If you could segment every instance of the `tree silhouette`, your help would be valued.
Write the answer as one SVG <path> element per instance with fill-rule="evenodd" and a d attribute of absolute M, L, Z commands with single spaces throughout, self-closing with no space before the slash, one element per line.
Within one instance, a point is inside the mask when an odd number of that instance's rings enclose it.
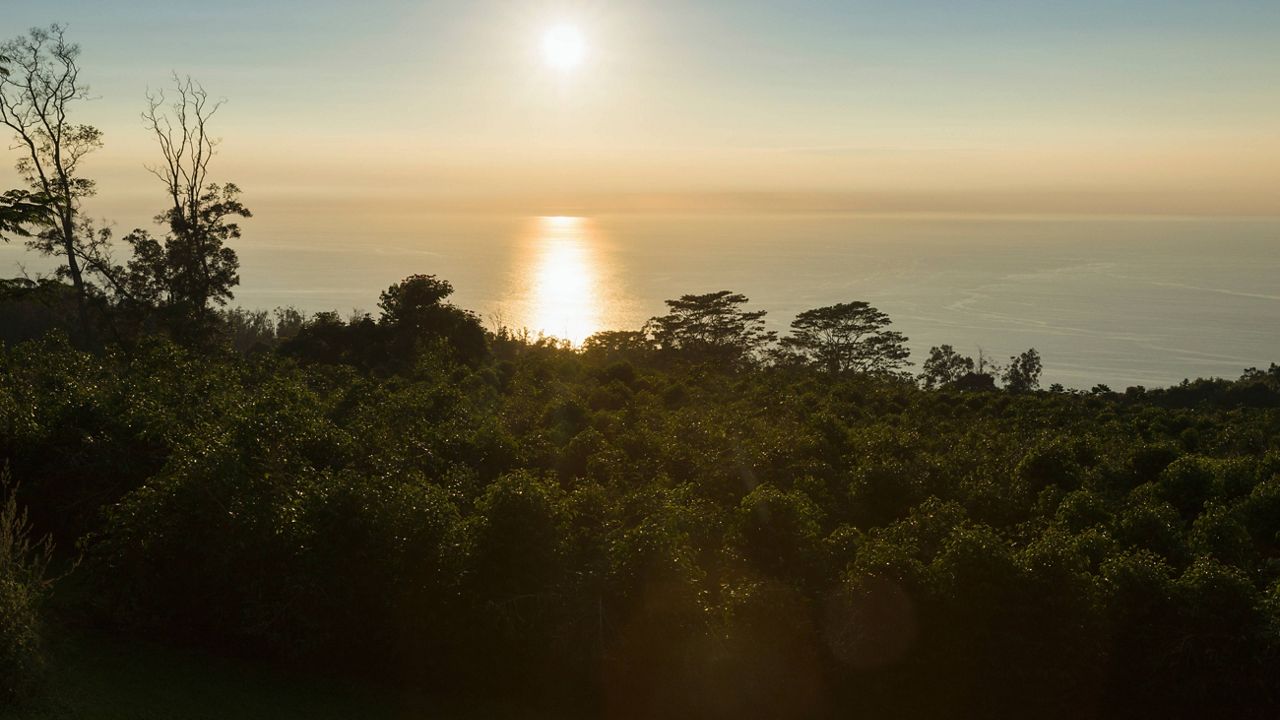
<path fill-rule="evenodd" d="M 454 291 L 450 282 L 431 275 L 413 275 L 390 287 L 380 295 L 379 307 L 382 311 L 380 325 L 390 330 L 389 348 L 392 355 L 402 364 L 410 363 L 422 342 L 432 340 L 442 340 L 451 348 L 457 358 L 468 363 L 478 362 L 488 354 L 487 339 L 478 316 L 444 301 Z"/>
<path fill-rule="evenodd" d="M 305 361 L 329 364 L 346 364 L 381 373 L 403 372 L 412 369 L 424 350 L 442 349 L 463 363 L 476 364 L 488 356 L 488 340 L 476 314 L 443 301 L 454 291 L 449 282 L 431 275 L 413 275 L 391 286 L 380 295 L 381 316 L 376 321 L 367 314 L 357 314 L 345 323 L 336 312 L 319 312 L 295 330 L 290 328 L 293 335 L 282 343 L 281 352 Z"/>
<path fill-rule="evenodd" d="M 809 362 L 830 372 L 838 373 L 849 372 L 884 374 L 895 372 L 908 365 L 909 350 L 904 346 L 907 339 L 902 333 L 885 329 L 892 323 L 887 315 L 862 300 L 809 310 L 801 313 L 791 324 L 792 335 L 782 340 L 782 346 L 794 351 Z"/>
<path fill-rule="evenodd" d="M 649 337 L 643 331 L 618 330 L 596 332 L 584 340 L 581 347 L 583 354 L 589 357 L 610 360 L 631 360 L 643 358 L 654 349 Z"/>
<path fill-rule="evenodd" d="M 29 237 L 30 233 L 27 227 L 39 222 L 46 209 L 37 196 L 27 191 L 21 190 L 11 190 L 0 195 L 0 240 L 8 241 L 8 235 L 19 237 Z"/>
<path fill-rule="evenodd" d="M 1009 364 L 1004 370 L 1002 378 L 1006 388 L 1013 392 L 1028 392 L 1038 388 L 1042 365 L 1039 353 L 1032 348 L 1019 355 L 1010 358 Z"/>
<path fill-rule="evenodd" d="M 941 388 L 953 384 L 965 376 L 974 373 L 975 363 L 973 358 L 959 354 L 949 343 L 930 348 L 929 356 L 922 366 L 922 371 L 919 377 L 922 385 L 927 389 Z"/>
<path fill-rule="evenodd" d="M 80 175 L 81 160 L 102 146 L 101 132 L 93 126 L 71 122 L 73 105 L 89 97 L 89 88 L 80 79 L 79 46 L 66 41 L 64 27 L 55 24 L 45 28 L 34 28 L 0 46 L 0 122 L 14 133 L 15 148 L 24 153 L 15 168 L 37 198 L 36 206 L 16 218 L 12 212 L 4 223 L 12 233 L 14 224 L 31 225 L 36 229 L 28 243 L 31 248 L 44 254 L 61 256 L 64 263 L 59 272 L 70 279 L 77 293 L 81 326 L 88 331 L 87 288 L 82 265 L 86 254 L 91 254 L 108 237 L 94 232 L 92 226 L 80 216 L 82 200 L 95 194 L 95 182 Z"/>
<path fill-rule="evenodd" d="M 726 290 L 698 295 L 685 295 L 678 299 L 665 301 L 670 310 L 669 314 L 651 319 L 645 328 L 660 350 L 675 352 L 691 360 L 723 363 L 729 366 L 738 366 L 753 359 L 756 353 L 774 340 L 775 332 L 764 330 L 765 311 L 746 311 L 741 308 L 749 301 L 744 295 Z"/>
<path fill-rule="evenodd" d="M 449 281 L 437 278 L 433 275 L 420 275 L 413 275 L 383 291 L 380 296 L 379 307 L 382 311 L 382 322 L 394 325 L 421 327 L 429 323 L 432 317 L 442 305 L 442 301 L 453 293 L 454 289 Z"/>
<path fill-rule="evenodd" d="M 148 106 L 142 117 L 158 141 L 163 162 L 148 169 L 162 181 L 171 205 L 155 219 L 169 228 L 162 241 L 137 228 L 123 239 L 133 248 L 128 267 L 110 272 L 113 286 L 137 309 L 159 308 L 177 335 L 189 340 L 205 337 L 216 320 L 215 308 L 234 298 L 232 290 L 239 282 L 239 259 L 227 242 L 242 236 L 236 219 L 252 217 L 250 212 L 239 200 L 240 189 L 232 183 L 220 184 L 209 182 L 209 168 L 218 141 L 209 134 L 208 123 L 220 107 L 196 81 L 174 77 L 173 101 L 167 105 L 164 91 L 148 94 Z"/>

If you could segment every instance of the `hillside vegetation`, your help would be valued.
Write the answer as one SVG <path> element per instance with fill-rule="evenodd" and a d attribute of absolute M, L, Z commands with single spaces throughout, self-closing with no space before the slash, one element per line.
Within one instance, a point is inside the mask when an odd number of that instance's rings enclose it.
<path fill-rule="evenodd" d="M 75 622 L 415 691 L 465 697 L 509 697 L 529 705 L 617 717 L 894 717 L 1262 715 L 1275 708 L 1280 651 L 1280 370 L 1251 371 L 1238 381 L 1203 381 L 1165 390 L 1084 393 L 1002 389 L 966 370 L 923 389 L 902 370 L 864 371 L 768 352 L 772 337 L 696 335 L 691 324 L 662 339 L 654 330 L 597 335 L 578 351 L 555 341 L 481 331 L 473 316 L 445 303 L 434 278 L 414 277 L 387 292 L 381 317 L 305 319 L 282 337 L 266 322 L 250 352 L 235 352 L 230 339 L 246 332 L 243 314 L 224 319 L 225 332 L 196 347 L 145 334 L 126 348 L 79 349 L 57 333 L 0 350 L 0 448 L 37 528 L 84 555 L 72 577 Z M 719 329 L 744 318 L 743 301 L 718 309 Z"/>

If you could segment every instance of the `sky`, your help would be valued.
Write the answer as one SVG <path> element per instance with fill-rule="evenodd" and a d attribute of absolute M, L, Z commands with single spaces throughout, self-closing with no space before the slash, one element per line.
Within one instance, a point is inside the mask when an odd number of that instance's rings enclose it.
<path fill-rule="evenodd" d="M 532 0 L 245 0 L 141 2 L 137 0 L 2 0 L 4 38 L 53 21 L 67 24 L 95 98 L 77 107 L 77 118 L 103 129 L 107 146 L 85 165 L 103 190 L 92 211 L 135 226 L 159 209 L 156 181 L 144 169 L 157 153 L 139 117 L 148 88 L 164 87 L 171 72 L 192 76 L 225 102 L 213 126 L 223 141 L 212 175 L 239 183 L 253 208 L 384 213 L 507 211 L 538 213 L 751 209 L 897 212 L 1280 215 L 1280 3 L 1273 0 L 790 0 L 611 0 L 607 2 Z M 578 29 L 586 46 L 582 64 L 567 70 L 550 67 L 541 54 L 546 31 L 566 23 Z M 0 184 L 17 183 L 5 162 Z"/>

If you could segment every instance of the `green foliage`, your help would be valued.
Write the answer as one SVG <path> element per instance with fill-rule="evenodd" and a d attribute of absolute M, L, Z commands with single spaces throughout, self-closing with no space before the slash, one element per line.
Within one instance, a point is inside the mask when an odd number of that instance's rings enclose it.
<path fill-rule="evenodd" d="M 642 360 L 653 352 L 653 347 L 647 335 L 641 331 L 600 331 L 583 340 L 582 351 L 587 358 L 600 362 Z"/>
<path fill-rule="evenodd" d="M 170 230 L 162 241 L 142 230 L 135 230 L 123 239 L 131 246 L 132 256 L 126 267 L 114 271 L 124 302 L 137 309 L 154 308 L 170 323 L 209 322 L 210 306 L 223 306 L 234 296 L 232 290 L 239 282 L 239 261 L 236 252 L 226 244 L 241 237 L 240 225 L 233 218 L 248 218 L 252 215 L 239 199 L 240 189 L 232 183 L 221 185 L 211 184 L 192 197 L 189 204 L 167 210 L 156 218 Z"/>
<path fill-rule="evenodd" d="M 620 716 L 1124 716 L 1155 709 L 1274 707 L 1280 573 L 1280 410 L 1271 407 L 1179 408 L 1155 390 L 1133 395 L 929 391 L 894 378 L 794 364 L 710 365 L 627 338 L 602 338 L 581 353 L 556 342 L 484 333 L 485 353 L 469 357 L 440 317 L 452 315 L 438 282 L 413 278 L 390 293 L 383 318 L 315 316 L 274 352 L 267 317 L 241 319 L 262 347 L 247 355 L 145 338 L 125 351 L 86 352 L 55 336 L 0 348 L 0 454 L 11 464 L 38 530 L 86 547 L 81 614 L 111 628 L 437 693 L 494 694 Z"/>
<path fill-rule="evenodd" d="M 887 315 L 862 300 L 804 311 L 791 324 L 792 334 L 782 341 L 782 346 L 795 352 L 806 361 L 833 373 L 853 372 L 879 374 L 897 373 L 908 364 L 909 351 L 905 345 L 907 338 L 899 332 L 886 329 L 892 323 Z"/>
<path fill-rule="evenodd" d="M 478 595 L 489 599 L 497 606 L 514 599 L 537 596 L 556 587 L 560 572 L 558 517 L 559 504 L 555 487 L 526 473 L 515 473 L 498 477 L 476 502 L 474 520 L 469 532 L 468 550 L 477 571 L 471 580 Z"/>
<path fill-rule="evenodd" d="M 1042 363 L 1038 352 L 1033 348 L 1017 356 L 1011 357 L 1008 365 L 1004 370 L 1002 378 L 1006 388 L 1012 392 L 1028 392 L 1038 388 L 1040 375 L 1042 371 Z"/>
<path fill-rule="evenodd" d="M 47 537 L 43 540 L 35 540 L 27 513 L 18 506 L 16 491 L 6 466 L 0 474 L 0 705 L 29 698 L 45 670 L 44 646 L 39 608 L 48 588 L 45 572 L 50 560 L 52 547 Z"/>
<path fill-rule="evenodd" d="M 0 240 L 9 240 L 8 236 L 29 237 L 28 226 L 38 223 L 46 210 L 40 196 L 24 190 L 9 190 L 0 195 Z M 0 73 L 4 69 L 0 67 Z"/>
<path fill-rule="evenodd" d="M 217 334 L 219 322 L 214 310 L 234 298 L 233 289 L 239 282 L 239 260 L 236 252 L 226 243 L 241 237 L 241 228 L 234 218 L 248 218 L 252 215 L 239 199 L 240 189 L 232 183 L 221 185 L 211 184 L 196 191 L 182 204 L 169 209 L 156 218 L 169 229 L 160 240 L 140 228 L 122 238 L 130 248 L 131 256 L 126 265 L 113 267 L 102 261 L 91 266 L 115 295 L 122 321 L 127 319 L 134 333 L 162 328 L 173 337 L 189 344 L 202 344 Z"/>
<path fill-rule="evenodd" d="M 1199 513 L 1205 503 L 1213 493 L 1213 471 L 1204 458 L 1192 455 L 1180 457 L 1162 471 L 1159 483 L 1163 496 L 1186 517 L 1192 517 Z"/>
<path fill-rule="evenodd" d="M 972 358 L 958 354 L 951 345 L 944 345 L 930 348 L 929 356 L 924 362 L 920 376 L 921 384 L 928 389 L 939 388 L 954 384 L 967 375 L 974 372 L 975 364 Z"/>
<path fill-rule="evenodd" d="M 90 97 L 89 88 L 80 80 L 79 46 L 66 40 L 64 26 L 54 24 L 46 28 L 34 28 L 0 45 L 5 72 L 0 73 L 0 123 L 10 135 L 12 148 L 21 152 L 15 168 L 31 192 L 6 193 L 6 206 L 0 218 L 0 231 L 25 236 L 28 247 L 42 254 L 60 258 L 57 276 L 71 279 L 79 305 L 79 326 L 85 336 L 92 332 L 87 303 L 91 294 L 82 269 L 90 259 L 102 256 L 110 231 L 96 231 L 82 211 L 82 202 L 96 193 L 96 183 L 83 175 L 81 166 L 84 158 L 102 146 L 102 132 L 95 127 L 74 122 L 76 104 Z"/>
<path fill-rule="evenodd" d="M 77 297 L 74 289 L 61 282 L 49 279 L 31 280 L 26 278 L 0 279 L 0 341 L 9 344 L 38 339 L 58 328 L 74 328 L 77 309 Z"/>
<path fill-rule="evenodd" d="M 395 325 L 407 325 L 422 328 L 430 323 L 432 314 L 454 290 L 452 286 L 447 280 L 439 279 L 432 275 L 413 275 L 387 289 L 380 296 L 379 308 L 382 310 L 384 322 Z"/>
<path fill-rule="evenodd" d="M 332 312 L 319 313 L 308 320 L 299 322 L 290 318 L 290 335 L 282 345 L 282 352 L 305 362 L 350 365 L 381 374 L 409 372 L 423 353 L 432 351 L 469 364 L 477 364 L 488 357 L 488 342 L 482 326 L 474 314 L 442 301 L 453 291 L 449 282 L 426 275 L 413 275 L 382 292 L 380 304 L 382 315 L 378 322 L 366 315 L 358 315 L 345 322 Z"/>
<path fill-rule="evenodd" d="M 823 513 L 809 497 L 799 490 L 784 492 L 768 484 L 761 484 L 743 498 L 733 519 L 741 551 L 750 565 L 770 577 L 783 580 L 789 585 L 802 587 L 818 579 L 824 564 L 821 549 Z"/>
<path fill-rule="evenodd" d="M 731 367 L 737 367 L 753 359 L 774 337 L 774 332 L 764 330 L 765 311 L 746 311 L 741 308 L 749 301 L 744 295 L 723 290 L 699 295 L 685 295 L 676 300 L 667 300 L 669 314 L 651 319 L 647 329 L 658 349 L 696 362 L 719 363 Z"/>

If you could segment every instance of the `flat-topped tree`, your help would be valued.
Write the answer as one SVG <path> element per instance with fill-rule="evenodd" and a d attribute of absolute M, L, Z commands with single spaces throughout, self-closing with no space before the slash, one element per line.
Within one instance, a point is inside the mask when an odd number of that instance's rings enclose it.
<path fill-rule="evenodd" d="M 746 311 L 741 308 L 748 302 L 746 296 L 726 290 L 698 295 L 685 295 L 678 299 L 665 301 L 670 310 L 669 314 L 651 319 L 646 326 L 646 331 L 653 339 L 659 350 L 678 353 L 682 357 L 698 362 L 714 362 L 733 367 L 752 361 L 761 350 L 774 341 L 776 333 L 764 330 L 765 311 Z"/>
<path fill-rule="evenodd" d="M 909 351 L 905 344 L 908 339 L 901 333 L 887 329 L 891 322 L 889 316 L 864 301 L 853 301 L 801 312 L 791 324 L 792 334 L 781 341 L 782 346 L 792 351 L 811 364 L 833 373 L 859 373 L 885 375 L 895 373 L 909 365 Z"/>

